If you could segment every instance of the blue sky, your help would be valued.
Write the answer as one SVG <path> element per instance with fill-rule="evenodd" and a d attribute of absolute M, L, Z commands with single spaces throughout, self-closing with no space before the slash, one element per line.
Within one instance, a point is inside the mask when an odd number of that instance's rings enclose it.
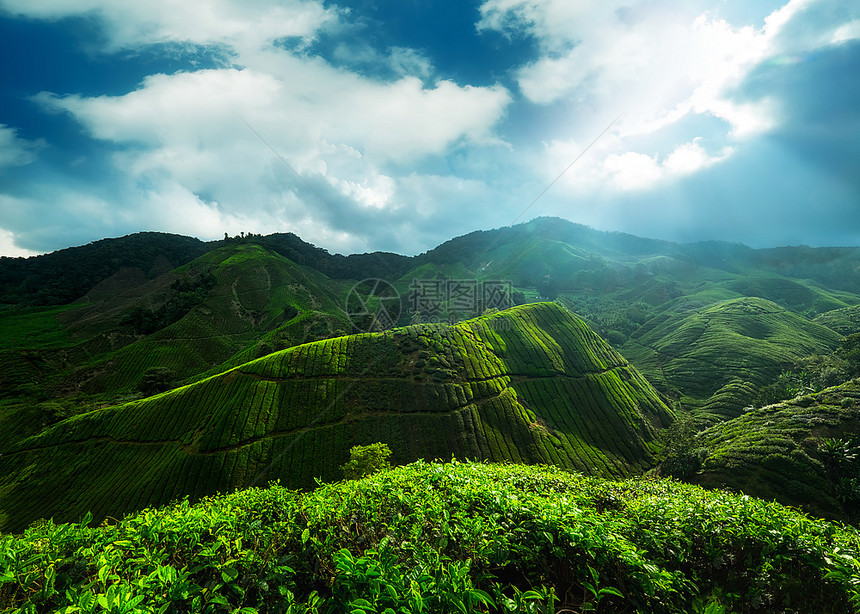
<path fill-rule="evenodd" d="M 335 253 L 383 250 L 414 254 L 472 230 L 498 227 L 550 214 L 599 228 L 676 241 L 729 240 L 759 247 L 783 245 L 860 245 L 860 9 L 856 2 L 825 0 L 692 0 L 682 3 L 659 0 L 401 0 L 190 0 L 181 4 L 170 0 L 0 0 L 0 255 L 30 255 L 146 229 L 212 239 L 244 232 L 292 232 Z"/>

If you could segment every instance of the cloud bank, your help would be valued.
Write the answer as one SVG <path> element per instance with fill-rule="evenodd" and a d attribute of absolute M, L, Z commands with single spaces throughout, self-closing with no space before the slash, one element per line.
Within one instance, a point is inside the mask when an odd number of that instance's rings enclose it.
<path fill-rule="evenodd" d="M 119 3 L 108 0 L 0 0 L 2 18 L 57 25 L 96 24 L 98 35 L 76 50 L 94 64 L 161 62 L 134 87 L 120 92 L 57 91 L 49 84 L 25 94 L 27 105 L 74 136 L 23 135 L 11 117 L 0 117 L 0 254 L 24 255 L 138 230 L 159 230 L 216 239 L 225 233 L 290 231 L 336 252 L 390 250 L 414 254 L 472 229 L 504 226 L 525 215 L 553 214 L 602 228 L 677 240 L 726 239 L 766 246 L 787 243 L 860 244 L 859 87 L 860 10 L 832 0 L 791 0 L 787 3 L 690 1 L 683 9 L 664 1 L 485 0 L 477 12 L 461 9 L 478 43 L 529 41 L 535 53 L 515 60 L 501 53 L 484 68 L 497 78 L 480 85 L 436 67 L 446 41 L 442 31 L 435 46 L 416 48 L 379 42 L 361 3 L 200 0 L 179 5 L 165 0 Z"/>

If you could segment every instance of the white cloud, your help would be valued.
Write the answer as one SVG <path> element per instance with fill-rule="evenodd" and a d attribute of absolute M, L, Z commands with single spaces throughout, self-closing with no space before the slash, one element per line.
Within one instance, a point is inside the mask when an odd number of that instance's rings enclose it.
<path fill-rule="evenodd" d="M 19 247 L 16 242 L 16 235 L 10 231 L 0 228 L 0 255 L 11 257 L 27 257 L 36 255 L 39 253 Z"/>
<path fill-rule="evenodd" d="M 38 157 L 37 152 L 44 147 L 44 142 L 40 141 L 30 141 L 19 137 L 15 129 L 0 123 L 0 174 L 6 168 L 26 165 L 35 161 Z"/>
<path fill-rule="evenodd" d="M 548 144 L 539 168 L 560 170 L 581 154 L 586 142 L 585 119 L 594 126 L 620 115 L 618 122 L 560 181 L 571 196 L 608 188 L 624 192 L 650 188 L 664 181 L 694 173 L 731 157 L 743 143 L 778 127 L 782 119 L 781 101 L 766 95 L 754 100 L 738 100 L 737 89 L 756 67 L 767 61 L 811 50 L 853 36 L 853 18 L 860 9 L 844 9 L 844 4 L 822 0 L 791 0 L 773 12 L 758 26 L 734 26 L 714 12 L 704 11 L 701 3 L 691 2 L 681 6 L 661 0 L 487 0 L 482 4 L 479 30 L 497 30 L 512 37 L 533 36 L 543 52 L 540 57 L 514 71 L 521 92 L 531 103 L 564 108 L 574 121 L 577 139 L 562 138 Z M 697 116 L 722 119 L 728 125 L 722 135 L 711 134 L 710 152 L 705 150 L 699 134 L 679 126 L 681 121 Z M 542 174 L 547 182 L 556 178 L 549 169 Z"/>
<path fill-rule="evenodd" d="M 662 172 L 659 164 L 656 158 L 648 155 L 634 152 L 626 152 L 622 154 L 611 154 L 603 161 L 603 167 L 615 185 L 622 190 L 631 190 L 649 187 L 661 178 Z"/>
<path fill-rule="evenodd" d="M 659 181 L 675 178 L 691 174 L 726 159 L 731 152 L 729 148 L 724 149 L 719 155 L 711 156 L 696 141 L 680 145 L 662 160 L 658 157 L 635 152 L 626 152 L 622 154 L 610 154 L 602 161 L 603 179 L 611 181 L 614 186 L 621 190 L 635 190 L 654 187 Z"/>
<path fill-rule="evenodd" d="M 119 97 L 39 96 L 41 103 L 54 110 L 66 110 L 80 121 L 98 138 L 132 146 L 116 154 L 115 163 L 144 193 L 150 215 L 161 220 L 161 229 L 213 238 L 236 228 L 286 230 L 283 220 L 326 217 L 328 206 L 303 186 L 264 143 L 241 121 L 243 117 L 298 172 L 311 178 L 320 174 L 336 194 L 325 196 L 326 200 L 343 197 L 365 208 L 377 210 L 396 207 L 394 179 L 379 169 L 386 163 L 440 153 L 461 139 L 480 141 L 490 139 L 491 127 L 507 104 L 507 93 L 499 88 L 462 88 L 445 81 L 428 90 L 413 78 L 389 84 L 377 83 L 331 69 L 312 73 L 296 59 L 289 86 L 274 77 L 249 70 L 222 69 L 149 77 L 138 91 Z M 320 238 L 318 228 L 307 239 Z M 364 250 L 368 246 L 355 243 L 351 246 Z M 220 213 L 216 215 L 212 203 L 217 203 Z"/>
<path fill-rule="evenodd" d="M 235 218 L 250 217 L 269 226 L 278 219 L 295 219 L 300 207 L 304 215 L 325 214 L 328 204 L 320 202 L 275 155 L 273 149 L 304 178 L 322 177 L 334 193 L 325 195 L 326 200 L 344 198 L 372 211 L 397 207 L 395 179 L 381 169 L 392 163 L 402 164 L 441 154 L 461 143 L 493 143 L 493 127 L 505 111 L 511 96 L 501 87 L 463 87 L 446 80 L 426 88 L 418 78 L 406 77 L 393 82 L 377 81 L 337 69 L 319 59 L 296 57 L 280 52 L 275 72 L 228 68 L 147 77 L 137 90 L 122 96 L 81 97 L 43 93 L 35 98 L 48 110 L 72 114 L 94 137 L 123 146 L 114 156 L 116 166 L 155 200 L 200 198 L 210 210 L 216 201 L 223 217 L 208 215 L 205 210 L 191 216 L 180 213 L 189 207 L 153 209 L 167 217 L 166 229 L 193 233 L 202 236 L 218 236 L 223 226 L 235 227 Z M 180 185 L 187 195 L 173 190 Z"/>
<path fill-rule="evenodd" d="M 682 175 L 689 174 L 710 166 L 727 158 L 732 152 L 731 148 L 726 148 L 717 156 L 711 156 L 706 151 L 698 142 L 694 141 L 677 147 L 665 160 L 663 166 L 667 173 L 674 175 Z"/>
<path fill-rule="evenodd" d="M 546 52 L 540 59 L 520 68 L 516 74 L 523 95 L 541 105 L 563 100 L 581 111 L 593 113 L 606 108 L 624 115 L 618 126 L 621 133 L 631 135 L 652 133 L 692 112 L 713 114 L 731 123 L 747 119 L 737 134 L 750 134 L 756 124 L 748 119 L 749 111 L 736 113 L 725 92 L 740 82 L 749 69 L 766 57 L 768 33 L 749 27 L 735 27 L 709 13 L 698 14 L 662 3 L 613 0 L 604 2 L 573 2 L 554 0 L 539 3 L 528 0 L 488 0 L 482 7 L 481 28 L 525 31 L 537 37 Z M 768 121 L 760 119 L 757 125 L 766 126 Z M 779 24 L 773 24 L 769 30 L 779 30 Z"/>
<path fill-rule="evenodd" d="M 0 7 L 13 14 L 32 18 L 53 19 L 89 14 L 101 19 L 111 50 L 139 47 L 154 44 L 176 43 L 200 45 L 228 45 L 238 52 L 255 49 L 282 38 L 296 37 L 307 39 L 313 38 L 320 28 L 337 18 L 337 11 L 324 7 L 322 2 L 314 0 L 251 0 L 243 3 L 230 0 L 197 0 L 193 2 L 176 2 L 172 0 L 139 0 L 132 2 L 109 0 L 0 0 Z"/>
<path fill-rule="evenodd" d="M 725 147 L 716 154 L 709 153 L 701 144 L 698 138 L 675 147 L 665 156 L 634 151 L 621 151 L 618 145 L 622 140 L 617 135 L 608 137 L 606 142 L 597 144 L 593 149 L 583 155 L 574 167 L 564 174 L 560 182 L 571 194 L 582 195 L 591 194 L 606 188 L 626 192 L 654 188 L 661 182 L 676 179 L 702 170 L 727 159 L 733 152 L 732 147 Z M 549 168 L 557 172 L 582 152 L 582 145 L 573 141 L 555 141 L 546 145 L 546 159 L 550 160 Z M 555 178 L 547 173 L 544 178 L 548 182 Z"/>
<path fill-rule="evenodd" d="M 855 20 L 840 26 L 834 31 L 830 41 L 833 44 L 839 44 L 848 41 L 860 39 L 860 19 L 855 19 Z"/>

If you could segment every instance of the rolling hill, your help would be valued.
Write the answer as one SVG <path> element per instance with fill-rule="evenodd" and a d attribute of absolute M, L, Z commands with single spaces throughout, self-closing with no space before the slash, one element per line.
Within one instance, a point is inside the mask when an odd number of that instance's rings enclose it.
<path fill-rule="evenodd" d="M 349 331 L 351 326 L 342 307 L 343 284 L 331 280 L 313 269 L 301 266 L 257 244 L 236 244 L 217 248 L 176 269 L 149 279 L 140 268 L 124 267 L 92 288 L 80 300 L 61 307 L 0 310 L 0 400 L 31 406 L 46 400 L 61 400 L 73 410 L 137 394 L 142 375 L 150 368 L 168 369 L 174 382 L 192 381 L 248 361 L 275 350 Z"/>
<path fill-rule="evenodd" d="M 720 391 L 728 392 L 733 384 L 746 382 L 754 389 L 768 384 L 778 376 L 781 370 L 789 368 L 798 360 L 816 352 L 827 353 L 837 348 L 840 336 L 828 328 L 810 321 L 770 301 L 759 298 L 737 298 L 689 311 L 665 312 L 645 323 L 622 348 L 625 355 L 660 389 L 676 391 L 693 406 L 699 405 Z"/>
<path fill-rule="evenodd" d="M 746 409 L 782 372 L 814 354 L 824 364 L 842 336 L 858 330 L 860 250 L 795 247 L 763 250 L 722 242 L 679 244 L 596 230 L 555 218 L 541 218 L 525 224 L 463 235 L 415 257 L 380 252 L 343 256 L 309 245 L 293 234 L 251 235 L 208 243 L 173 235 L 143 233 L 26 259 L 0 259 L 0 513 L 10 528 L 47 513 L 73 519 L 94 505 L 100 517 L 189 495 L 195 498 L 275 476 L 294 486 L 312 486 L 316 477 L 333 480 L 350 444 L 389 441 L 398 462 L 449 456 L 549 463 L 600 475 L 625 476 L 643 472 L 660 460 L 659 431 L 674 418 L 650 385 L 675 398 L 675 408 L 698 428 L 750 417 Z M 380 335 L 345 336 L 356 330 L 346 311 L 353 288 L 367 296 L 376 278 L 391 281 L 403 300 L 399 325 L 422 321 L 407 309 L 415 281 L 507 282 L 521 308 L 452 326 L 406 327 Z M 437 315 L 463 317 L 458 295 L 446 296 Z M 63 492 L 54 505 L 42 493 L 28 500 L 30 487 L 37 493 Z M 554 298 L 580 319 L 559 308 L 533 303 Z M 818 509 L 838 513 L 833 493 Z M 813 475 L 820 460 L 810 453 L 806 473 Z M 818 483 L 804 491 L 815 498 L 823 491 Z"/>
<path fill-rule="evenodd" d="M 852 306 L 827 312 L 815 318 L 815 322 L 828 327 L 842 335 L 848 335 L 860 332 L 860 306 Z"/>
<path fill-rule="evenodd" d="M 689 479 L 695 483 L 713 488 L 728 488 L 802 508 L 819 516 L 855 522 L 860 518 L 860 471 L 855 443 L 860 435 L 860 381 L 856 379 L 813 395 L 805 396 L 750 411 L 734 419 L 714 425 L 697 436 L 695 445 L 708 455 L 699 471 Z"/>
<path fill-rule="evenodd" d="M 544 303 L 518 307 L 454 325 L 419 325 L 377 333 L 346 336 L 297 346 L 260 358 L 204 380 L 156 396 L 67 418 L 34 436 L 4 447 L 0 461 L 0 529 L 16 531 L 40 517 L 74 520 L 91 510 L 96 521 L 189 495 L 192 499 L 278 479 L 292 487 L 312 487 L 316 479 L 335 480 L 351 446 L 379 441 L 390 444 L 394 462 L 451 457 L 552 464 L 601 476 L 633 476 L 654 465 L 658 430 L 672 422 L 673 414 L 643 377 L 580 320 L 557 305 Z"/>

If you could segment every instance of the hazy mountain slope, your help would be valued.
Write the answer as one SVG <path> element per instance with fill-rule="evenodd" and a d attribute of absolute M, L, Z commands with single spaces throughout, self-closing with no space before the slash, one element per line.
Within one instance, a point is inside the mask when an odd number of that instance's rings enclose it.
<path fill-rule="evenodd" d="M 0 467 L 0 529 L 18 529 L 40 516 L 73 519 L 90 509 L 97 520 L 186 495 L 196 497 L 279 478 L 288 486 L 312 486 L 315 478 L 336 479 L 352 445 L 381 441 L 389 443 L 397 463 L 423 458 L 470 457 L 531 463 L 542 462 L 595 474 L 624 476 L 638 473 L 653 465 L 657 429 L 671 422 L 673 415 L 638 372 L 572 314 L 553 304 L 536 304 L 515 308 L 452 326 L 428 325 L 326 340 L 283 350 L 198 383 L 154 397 L 77 416 L 2 451 Z"/>
<path fill-rule="evenodd" d="M 650 320 L 637 331 L 623 348 L 624 354 L 658 387 L 675 390 L 694 399 L 705 400 L 725 386 L 735 381 L 748 382 L 757 387 L 771 382 L 783 369 L 791 366 L 796 361 L 815 352 L 827 353 L 838 345 L 839 335 L 827 328 L 809 321 L 770 301 L 758 298 L 739 298 L 682 313 L 666 312 Z"/>
<path fill-rule="evenodd" d="M 520 276 L 533 276 L 537 273 L 562 277 L 574 270 L 603 268 L 619 273 L 628 268 L 657 266 L 657 270 L 671 270 L 682 277 L 689 275 L 712 275 L 719 271 L 734 277 L 752 275 L 766 278 L 783 277 L 803 283 L 814 282 L 827 288 L 856 294 L 860 292 L 860 248 L 812 248 L 803 246 L 768 249 L 756 249 L 740 244 L 717 241 L 683 244 L 634 236 L 626 233 L 600 231 L 560 218 L 542 217 L 523 224 L 486 231 L 478 231 L 452 239 L 416 258 L 420 262 L 440 264 L 464 263 L 472 269 L 492 275 L 506 272 L 516 283 Z M 528 252 L 544 242 L 568 245 L 567 255 L 561 249 L 552 249 L 536 264 L 527 258 L 525 267 L 516 264 L 517 252 Z"/>
<path fill-rule="evenodd" d="M 709 452 L 701 470 L 689 480 L 710 487 L 726 487 L 786 504 L 799 506 L 816 514 L 832 518 L 857 520 L 860 509 L 860 494 L 855 483 L 843 483 L 856 477 L 857 466 L 849 469 L 848 464 L 856 462 L 851 451 L 841 457 L 837 454 L 842 445 L 829 448 L 826 438 L 848 440 L 860 437 L 860 381 L 854 380 L 811 396 L 803 397 L 754 410 L 732 420 L 718 424 L 699 434 L 695 445 Z"/>
<path fill-rule="evenodd" d="M 84 246 L 68 248 L 44 255 L 28 258 L 0 258 L 0 304 L 51 305 L 69 303 L 79 298 L 100 282 L 114 274 L 122 267 L 136 268 L 149 279 L 199 257 L 211 249 L 207 244 L 195 238 L 155 232 L 142 232 L 118 238 L 103 239 Z"/>

